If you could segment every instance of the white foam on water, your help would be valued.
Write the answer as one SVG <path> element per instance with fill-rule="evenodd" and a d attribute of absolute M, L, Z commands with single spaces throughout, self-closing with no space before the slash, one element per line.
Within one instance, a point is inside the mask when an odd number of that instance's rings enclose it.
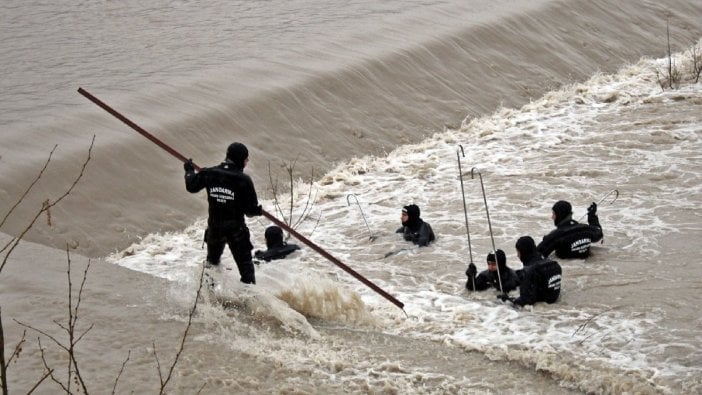
<path fill-rule="evenodd" d="M 661 337 L 671 312 L 631 302 L 615 288 L 648 280 L 657 270 L 642 266 L 641 277 L 617 274 L 628 263 L 670 256 L 662 247 L 662 239 L 670 234 L 699 231 L 701 121 L 702 85 L 685 83 L 680 89 L 663 91 L 656 81 L 655 68 L 664 66 L 664 60 L 643 60 L 612 75 L 594 75 L 589 81 L 554 92 L 519 109 L 502 109 L 484 118 L 466 119 L 459 130 L 446 130 L 418 144 L 399 147 L 383 157 L 362 157 L 340 165 L 313 184 L 316 195 L 310 217 L 296 228 L 300 232 L 404 303 L 404 312 L 302 244 L 302 249 L 284 260 L 258 265 L 256 287 L 238 285 L 236 267 L 227 251 L 222 263 L 230 269 L 222 296 L 308 339 L 319 335 L 307 320 L 314 318 L 404 336 L 446 343 L 467 351 L 478 351 L 495 360 L 512 360 L 548 374 L 564 386 L 589 392 L 650 392 L 701 391 L 702 347 L 684 331 Z M 495 244 L 506 251 L 510 267 L 521 267 L 512 246 L 518 237 L 529 233 L 537 240 L 552 228 L 549 218 L 551 202 L 562 198 L 573 202 L 575 219 L 583 215 L 588 204 L 617 189 L 620 197 L 610 206 L 613 196 L 600 204 L 600 217 L 605 233 L 605 243 L 594 247 L 594 258 L 562 262 L 565 278 L 560 302 L 553 305 L 538 304 L 520 311 L 496 301 L 494 291 L 471 294 L 464 289 L 466 263 L 474 260 L 480 267 L 492 244 L 481 187 L 482 178 Z M 206 253 L 200 247 L 204 219 L 182 232 L 152 235 L 111 258 L 114 263 L 177 282 L 190 278 Z M 425 248 L 413 247 L 395 234 L 402 205 L 417 203 L 438 237 L 435 243 Z M 472 252 L 469 256 L 456 158 L 461 146 L 466 157 L 461 158 Z M 261 249 L 266 223 L 264 219 L 248 220 L 255 245 Z M 297 181 L 296 216 L 301 212 L 307 191 L 303 180 Z M 585 292 L 592 287 L 613 293 L 612 299 L 604 303 Z M 677 212 L 689 212 L 694 217 L 682 222 L 672 216 Z M 283 339 L 278 346 L 287 350 L 286 342 L 304 342 L 301 338 Z M 686 356 L 662 352 L 674 348 L 686 350 Z M 274 201 L 262 200 L 263 207 L 273 213 Z M 271 344 L 257 344 L 263 354 Z M 328 353 L 332 351 L 312 348 L 311 352 Z M 675 61 L 686 64 L 681 54 Z"/>

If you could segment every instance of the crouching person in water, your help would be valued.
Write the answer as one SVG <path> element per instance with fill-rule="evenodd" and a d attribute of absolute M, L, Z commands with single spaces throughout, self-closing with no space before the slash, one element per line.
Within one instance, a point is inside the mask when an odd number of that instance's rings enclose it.
<path fill-rule="evenodd" d="M 468 278 L 466 284 L 467 290 L 480 291 L 485 290 L 492 287 L 505 294 L 517 288 L 519 284 L 516 272 L 506 265 L 506 255 L 500 248 L 494 252 L 490 252 L 487 256 L 487 263 L 488 269 L 481 272 L 476 276 L 477 270 L 475 265 L 471 262 L 468 267 L 466 274 Z"/>
<path fill-rule="evenodd" d="M 420 216 L 420 209 L 417 205 L 411 204 L 413 205 L 404 206 L 401 215 L 401 220 L 402 226 L 395 233 L 402 233 L 404 240 L 412 242 L 420 247 L 430 245 L 428 244 L 435 240 L 435 236 L 429 223 L 423 221 Z"/>
<path fill-rule="evenodd" d="M 590 244 L 600 241 L 603 237 L 602 229 L 597 214 L 597 204 L 593 202 L 587 209 L 587 216 L 588 224 L 582 224 L 572 219 L 572 207 L 569 202 L 560 200 L 553 205 L 551 217 L 556 228 L 544 237 L 541 243 L 537 246 L 537 250 L 545 257 L 548 257 L 554 250 L 557 257 L 564 259 L 569 259 L 573 258 L 584 259 L 590 255 Z"/>
<path fill-rule="evenodd" d="M 228 147 L 225 161 L 218 166 L 207 168 L 202 168 L 199 172 L 195 172 L 195 167 L 191 159 L 184 163 L 186 190 L 193 193 L 206 189 L 208 201 L 208 228 L 206 232 L 207 254 L 206 266 L 218 266 L 225 246 L 228 245 L 239 270 L 241 283 L 255 284 L 255 272 L 251 252 L 253 248 L 250 239 L 250 233 L 243 216 L 262 216 L 262 208 L 259 204 L 252 180 L 242 171 L 248 162 L 248 151 L 245 145 L 238 143 L 233 143 Z"/>
<path fill-rule="evenodd" d="M 292 252 L 301 249 L 297 244 L 289 244 L 283 240 L 283 232 L 280 227 L 273 225 L 266 228 L 264 235 L 265 236 L 267 249 L 266 251 L 257 250 L 255 253 L 255 258 L 261 260 L 268 262 L 272 260 L 282 259 Z"/>
<path fill-rule="evenodd" d="M 560 265 L 555 261 L 544 259 L 537 250 L 534 240 L 529 236 L 524 236 L 519 238 L 516 244 L 517 255 L 525 267 L 518 271 L 520 294 L 518 298 L 514 299 L 503 294 L 497 296 L 503 301 L 509 300 L 515 305 L 521 306 L 528 305 L 532 305 L 538 302 L 555 303 L 559 298 L 561 286 L 561 279 L 562 271 Z"/>

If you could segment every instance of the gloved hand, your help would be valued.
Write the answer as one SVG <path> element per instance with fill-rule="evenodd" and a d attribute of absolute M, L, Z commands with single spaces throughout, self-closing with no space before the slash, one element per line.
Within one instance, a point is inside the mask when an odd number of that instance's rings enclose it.
<path fill-rule="evenodd" d="M 596 215 L 597 211 L 597 204 L 593 202 L 588 208 L 587 211 L 588 216 Z"/>
<path fill-rule="evenodd" d="M 468 277 L 475 277 L 477 273 L 477 269 L 475 265 L 471 262 L 468 267 L 465 273 Z"/>
<path fill-rule="evenodd" d="M 259 204 L 254 211 L 253 215 L 256 216 L 261 216 L 262 214 L 262 205 Z"/>
<path fill-rule="evenodd" d="M 262 204 L 261 206 L 259 203 L 259 205 L 245 212 L 246 217 L 262 216 L 263 214 Z"/>
<path fill-rule="evenodd" d="M 183 165 L 184 170 L 188 173 L 196 171 L 195 170 L 195 166 L 192 159 L 188 159 Z"/>
<path fill-rule="evenodd" d="M 509 301 L 511 302 L 514 300 L 511 298 L 506 294 L 500 294 L 496 296 L 499 299 L 503 302 Z"/>

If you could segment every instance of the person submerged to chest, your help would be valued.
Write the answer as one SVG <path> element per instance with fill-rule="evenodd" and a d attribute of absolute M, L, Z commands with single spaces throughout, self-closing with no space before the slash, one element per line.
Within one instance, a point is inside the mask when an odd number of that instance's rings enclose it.
<path fill-rule="evenodd" d="M 413 205 L 404 206 L 401 213 L 401 220 L 402 226 L 396 230 L 396 233 L 401 233 L 404 240 L 412 242 L 420 247 L 428 245 L 435 240 L 435 236 L 430 224 L 422 220 L 420 214 L 421 214 L 420 209 L 417 205 L 411 204 Z"/>
<path fill-rule="evenodd" d="M 274 225 L 266 228 L 264 235 L 265 236 L 267 249 L 265 251 L 257 250 L 254 255 L 256 259 L 268 262 L 285 258 L 291 253 L 301 248 L 298 245 L 284 241 L 282 228 Z"/>

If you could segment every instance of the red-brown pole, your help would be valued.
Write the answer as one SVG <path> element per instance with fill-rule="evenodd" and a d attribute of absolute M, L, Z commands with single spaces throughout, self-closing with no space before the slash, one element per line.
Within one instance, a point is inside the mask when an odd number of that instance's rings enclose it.
<path fill-rule="evenodd" d="M 403 310 L 404 304 L 391 295 L 351 268 L 305 237 L 293 229 L 283 222 L 279 220 L 269 213 L 262 209 L 263 216 L 264 216 L 274 223 L 287 231 L 324 257 L 351 275 Z"/>
<path fill-rule="evenodd" d="M 183 162 L 189 161 L 184 156 L 139 126 L 88 92 L 81 87 L 78 87 L 78 93 L 79 93 L 97 105 L 138 132 L 175 157 Z M 200 170 L 199 166 L 195 165 L 196 170 Z"/>
<path fill-rule="evenodd" d="M 400 301 L 351 268 L 305 237 L 300 234 L 289 226 L 266 211 L 262 209 L 262 214 L 271 221 L 288 232 L 327 259 L 348 273 L 404 311 L 404 304 Z M 120 120 L 169 153 L 183 162 L 189 160 L 177 151 L 166 144 L 94 96 L 79 86 L 78 92 L 82 95 Z M 196 170 L 200 170 L 199 166 L 195 165 Z"/>

